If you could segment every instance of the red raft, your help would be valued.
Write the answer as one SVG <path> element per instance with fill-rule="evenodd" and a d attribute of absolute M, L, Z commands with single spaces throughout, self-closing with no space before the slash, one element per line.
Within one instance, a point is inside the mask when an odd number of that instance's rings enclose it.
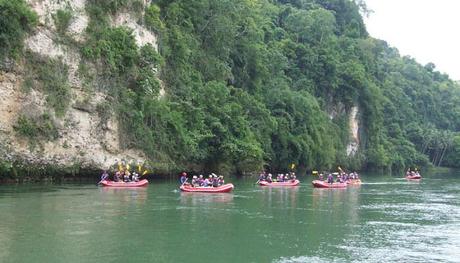
<path fill-rule="evenodd" d="M 270 183 L 266 181 L 259 181 L 259 185 L 262 186 L 295 186 L 299 185 L 300 181 L 298 180 L 294 180 L 296 181 L 282 182 L 274 182 Z"/>
<path fill-rule="evenodd" d="M 347 183 L 334 183 L 330 184 L 326 181 L 314 180 L 312 183 L 314 188 L 345 188 L 347 187 Z"/>
<path fill-rule="evenodd" d="M 411 175 L 404 177 L 409 180 L 417 180 L 422 179 L 421 175 Z"/>
<path fill-rule="evenodd" d="M 140 187 L 145 186 L 148 184 L 148 180 L 146 179 L 144 179 L 137 182 L 117 182 L 108 180 L 104 180 L 99 183 L 103 185 L 101 186 L 110 187 L 116 187 L 120 188 L 125 187 Z"/>
<path fill-rule="evenodd" d="M 349 179 L 346 183 L 349 185 L 361 185 L 361 183 L 362 183 L 360 179 L 351 179 L 350 181 Z"/>
<path fill-rule="evenodd" d="M 229 183 L 218 187 L 193 187 L 190 185 L 184 185 L 180 186 L 180 190 L 186 192 L 192 192 L 211 193 L 223 193 L 230 192 L 232 191 L 234 187 L 233 184 Z"/>

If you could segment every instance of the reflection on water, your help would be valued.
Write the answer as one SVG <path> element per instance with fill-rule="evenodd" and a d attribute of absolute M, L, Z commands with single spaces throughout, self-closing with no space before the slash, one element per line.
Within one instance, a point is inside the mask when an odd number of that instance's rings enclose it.
<path fill-rule="evenodd" d="M 196 206 L 204 205 L 212 203 L 228 203 L 233 201 L 234 194 L 230 193 L 216 193 L 212 194 L 208 193 L 203 193 L 195 192 L 197 193 L 189 192 L 181 192 L 180 195 L 180 201 L 181 205 L 185 205 Z"/>
<path fill-rule="evenodd" d="M 299 190 L 299 186 L 277 187 L 271 187 L 261 186 L 262 191 L 264 199 L 269 206 L 273 206 L 281 204 L 285 207 L 296 208 L 297 206 L 297 202 Z"/>
<path fill-rule="evenodd" d="M 135 203 L 142 204 L 146 202 L 148 198 L 148 192 L 147 187 L 126 188 L 116 187 L 100 187 L 101 196 L 102 200 L 111 200 L 115 199 L 122 202 L 127 203 Z"/>
<path fill-rule="evenodd" d="M 304 182 L 298 187 L 262 187 L 253 185 L 254 180 L 235 180 L 235 190 L 231 193 L 214 194 L 198 193 L 182 193 L 177 190 L 177 182 L 156 182 L 145 188 L 102 188 L 91 185 L 46 185 L 0 186 L 0 262 L 52 262 L 282 262 L 460 262 L 460 179 L 455 175 L 434 178 L 427 175 L 421 182 L 414 182 L 388 176 L 363 177 L 363 185 L 340 189 L 314 189 L 308 182 Z"/>

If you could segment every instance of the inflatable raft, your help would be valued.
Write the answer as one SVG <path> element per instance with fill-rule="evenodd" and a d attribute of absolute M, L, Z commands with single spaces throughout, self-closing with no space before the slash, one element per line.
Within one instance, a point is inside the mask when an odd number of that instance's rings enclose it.
<path fill-rule="evenodd" d="M 349 185 L 361 185 L 361 183 L 362 183 L 360 179 L 350 179 L 352 180 L 348 180 L 347 183 Z"/>
<path fill-rule="evenodd" d="M 407 178 L 405 179 L 413 180 L 417 180 L 422 179 L 421 175 L 410 175 L 405 177 Z"/>
<path fill-rule="evenodd" d="M 233 184 L 229 183 L 218 187 L 193 187 L 190 185 L 184 185 L 180 186 L 180 190 L 184 192 L 192 192 L 211 193 L 224 193 L 232 191 L 234 187 Z"/>
<path fill-rule="evenodd" d="M 300 181 L 298 180 L 294 180 L 296 181 L 282 182 L 274 182 L 270 183 L 266 181 L 259 181 L 259 185 L 262 186 L 295 186 L 299 185 Z"/>
<path fill-rule="evenodd" d="M 347 187 L 347 183 L 334 183 L 330 184 L 326 182 L 328 181 L 313 180 L 312 183 L 313 187 L 318 188 L 345 188 Z"/>
<path fill-rule="evenodd" d="M 120 188 L 125 187 L 140 187 L 145 186 L 148 184 L 148 180 L 146 179 L 144 179 L 137 182 L 117 182 L 108 180 L 104 180 L 100 182 L 101 185 L 107 187 L 116 187 Z"/>

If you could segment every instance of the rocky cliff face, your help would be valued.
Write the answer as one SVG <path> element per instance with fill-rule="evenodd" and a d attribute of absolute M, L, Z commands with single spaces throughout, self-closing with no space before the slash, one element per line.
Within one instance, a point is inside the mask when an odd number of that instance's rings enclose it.
<path fill-rule="evenodd" d="M 67 167 L 77 164 L 83 167 L 95 169 L 104 168 L 112 164 L 115 159 L 123 159 L 144 161 L 145 157 L 142 152 L 132 149 L 124 149 L 120 144 L 119 124 L 113 113 L 103 117 L 98 110 L 109 104 L 108 96 L 104 92 L 89 88 L 79 75 L 81 56 L 77 45 L 85 40 L 85 32 L 89 19 L 85 9 L 87 4 L 86 0 L 28 0 L 28 3 L 39 16 L 39 26 L 25 39 L 25 50 L 38 57 L 60 60 L 69 69 L 65 71 L 70 89 L 68 108 L 63 116 L 58 116 L 47 106 L 46 97 L 42 90 L 35 87 L 35 81 L 27 84 L 29 72 L 21 61 L 10 67 L 0 70 L 0 159 L 12 162 L 19 160 L 23 163 L 34 165 L 57 165 L 61 167 Z M 26 138 L 19 136 L 15 128 L 21 115 L 32 118 L 46 114 L 56 130 L 57 136 L 51 140 L 32 142 Z M 148 43 L 157 48 L 156 38 L 153 33 L 137 23 L 134 16 L 128 11 L 121 11 L 111 17 L 111 25 L 116 26 L 124 26 L 132 29 L 139 47 Z M 70 41 L 59 41 L 59 34 L 52 17 L 57 11 L 65 8 L 73 13 L 66 34 Z M 30 87 L 26 92 L 24 86 Z"/>
<path fill-rule="evenodd" d="M 340 116 L 346 116 L 348 119 L 349 136 L 349 140 L 346 148 L 346 152 L 347 156 L 351 157 L 355 156 L 359 149 L 360 145 L 360 135 L 359 131 L 360 127 L 360 114 L 358 106 L 354 106 L 347 110 L 343 104 L 339 103 L 330 103 L 330 107 L 326 109 L 330 119 L 334 119 Z"/>
<path fill-rule="evenodd" d="M 348 145 L 346 150 L 348 156 L 354 156 L 357 152 L 359 148 L 360 139 L 359 138 L 359 110 L 357 106 L 353 106 L 350 112 L 349 119 L 350 139 L 350 141 Z"/>

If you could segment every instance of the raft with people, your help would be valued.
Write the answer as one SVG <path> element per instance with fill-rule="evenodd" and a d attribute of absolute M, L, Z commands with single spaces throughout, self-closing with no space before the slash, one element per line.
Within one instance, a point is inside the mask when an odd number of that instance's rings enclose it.
<path fill-rule="evenodd" d="M 313 188 L 345 188 L 349 185 L 347 183 L 343 182 L 344 183 L 338 182 L 328 183 L 327 181 L 316 180 L 312 181 Z"/>
<path fill-rule="evenodd" d="M 311 181 L 314 188 L 345 188 L 349 185 L 361 185 L 361 181 L 358 173 L 354 172 L 349 173 L 349 174 L 343 171 L 339 166 L 338 168 L 339 172 L 329 173 L 325 181 L 324 177 L 324 173 L 319 173 L 319 176 L 318 180 Z M 314 171 L 312 175 L 318 174 L 318 172 Z M 336 179 L 334 179 L 334 176 L 336 176 Z"/>
<path fill-rule="evenodd" d="M 416 168 L 414 172 L 414 169 L 412 172 L 409 168 L 406 173 L 406 174 L 405 178 L 409 180 L 418 180 L 422 179 L 422 177 L 419 172 L 418 172 Z"/>
<path fill-rule="evenodd" d="M 188 183 L 187 173 L 183 172 L 181 175 L 180 180 L 181 186 L 179 187 L 181 191 L 186 192 L 214 193 L 226 193 L 232 191 L 234 187 L 232 183 L 225 184 L 224 177 L 221 175 L 219 176 L 213 173 L 212 173 L 206 178 L 202 175 L 197 176 L 193 175 L 191 183 Z"/>
<path fill-rule="evenodd" d="M 144 169 L 142 164 L 138 161 L 137 166 L 131 164 L 119 161 L 116 165 L 118 168 L 116 172 L 111 176 L 109 175 L 108 170 L 103 170 L 101 177 L 101 179 L 97 185 L 101 185 L 105 187 L 115 187 L 119 188 L 130 187 L 140 187 L 145 186 L 149 183 L 147 179 L 141 179 L 139 178 L 148 174 L 148 170 Z"/>
<path fill-rule="evenodd" d="M 293 180 L 295 181 L 278 182 L 270 182 L 272 183 L 265 181 L 259 181 L 259 183 L 257 183 L 261 186 L 297 186 L 301 183 L 300 182 L 299 180 Z"/>
<path fill-rule="evenodd" d="M 142 187 L 147 185 L 148 184 L 148 180 L 147 179 L 143 179 L 139 181 L 128 181 L 130 182 L 119 181 L 117 182 L 109 180 L 104 180 L 100 182 L 101 185 L 105 187 Z"/>
<path fill-rule="evenodd" d="M 259 177 L 256 183 L 257 184 L 261 186 L 296 186 L 300 184 L 300 183 L 299 179 L 298 181 L 294 172 L 283 174 L 282 173 L 277 175 L 276 179 L 274 179 L 272 174 L 270 173 L 262 172 L 259 176 Z"/>
<path fill-rule="evenodd" d="M 184 192 L 191 192 L 210 193 L 227 193 L 232 191 L 234 187 L 234 185 L 230 183 L 215 187 L 211 186 L 193 186 L 189 184 L 185 184 L 180 186 L 180 190 Z"/>

